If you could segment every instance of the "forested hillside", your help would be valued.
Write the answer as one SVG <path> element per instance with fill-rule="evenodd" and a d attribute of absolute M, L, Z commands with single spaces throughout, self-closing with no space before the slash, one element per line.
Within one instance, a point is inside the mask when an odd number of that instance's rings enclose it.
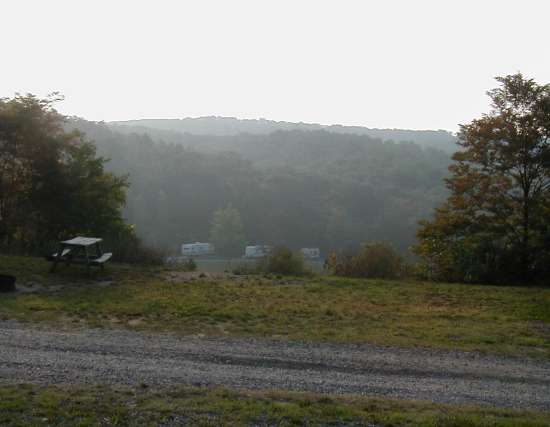
<path fill-rule="evenodd" d="M 125 132 L 141 132 L 153 129 L 170 132 L 189 133 L 195 135 L 205 135 L 228 136 L 246 133 L 257 135 L 267 134 L 278 131 L 302 130 L 300 131 L 325 130 L 334 133 L 365 135 L 386 140 L 415 142 L 423 147 L 431 147 L 440 149 L 453 153 L 456 149 L 456 138 L 449 132 L 442 130 L 415 130 L 393 129 L 380 129 L 357 126 L 325 125 L 301 122 L 297 123 L 262 119 L 240 119 L 229 117 L 210 117 L 174 119 L 148 119 L 117 122 L 111 122 L 111 125 L 116 126 L 118 130 Z"/>
<path fill-rule="evenodd" d="M 74 119 L 69 126 L 80 128 L 96 145 L 100 154 L 111 159 L 106 167 L 118 174 L 129 174 L 130 183 L 125 214 L 128 221 L 136 225 L 136 232 L 150 245 L 176 250 L 183 241 L 208 240 L 215 212 L 230 206 L 237 210 L 242 223 L 245 241 L 249 243 L 282 244 L 295 248 L 306 246 L 319 246 L 323 251 L 354 247 L 363 242 L 373 240 L 388 240 L 403 252 L 412 244 L 419 219 L 429 217 L 433 209 L 446 195 L 443 182 L 451 157 L 444 151 L 421 147 L 417 144 L 387 142 L 364 135 L 334 133 L 323 130 L 306 131 L 302 130 L 278 131 L 270 134 L 217 136 L 182 134 L 171 131 L 149 130 L 145 133 L 119 132 L 109 125 Z"/>

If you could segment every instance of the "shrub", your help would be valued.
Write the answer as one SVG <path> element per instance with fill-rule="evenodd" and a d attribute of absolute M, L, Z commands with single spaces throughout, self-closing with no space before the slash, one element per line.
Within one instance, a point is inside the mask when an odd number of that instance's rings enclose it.
<path fill-rule="evenodd" d="M 329 256 L 326 262 L 326 266 L 333 274 L 341 276 L 377 278 L 393 279 L 402 277 L 405 270 L 405 264 L 402 257 L 390 246 L 386 244 L 378 242 L 364 244 L 359 252 L 353 255 L 332 252 Z"/>
<path fill-rule="evenodd" d="M 109 235 L 104 239 L 104 249 L 113 252 L 113 261 L 118 262 L 123 262 L 139 264 L 156 265 L 162 265 L 164 262 L 165 255 L 162 251 L 144 246 L 141 240 L 135 234 L 132 226 L 127 226 L 124 230 L 118 233 Z"/>
<path fill-rule="evenodd" d="M 188 258 L 182 265 L 183 270 L 186 271 L 196 271 L 197 267 L 197 265 L 193 258 Z"/>
<path fill-rule="evenodd" d="M 302 254 L 293 252 L 289 248 L 283 247 L 276 247 L 268 257 L 258 260 L 255 264 L 243 263 L 237 266 L 232 270 L 233 274 L 240 275 L 263 274 L 270 278 L 272 274 L 279 277 L 282 275 L 294 275 L 296 276 L 313 274 L 305 265 Z"/>
<path fill-rule="evenodd" d="M 232 273 L 236 275 L 246 275 L 257 274 L 261 271 L 259 271 L 259 266 L 257 265 L 252 265 L 248 263 L 244 262 L 237 264 L 232 270 Z"/>
<path fill-rule="evenodd" d="M 270 273 L 284 275 L 302 275 L 310 273 L 305 266 L 303 257 L 300 253 L 296 253 L 285 247 L 276 247 L 265 261 L 265 266 L 264 271 Z"/>

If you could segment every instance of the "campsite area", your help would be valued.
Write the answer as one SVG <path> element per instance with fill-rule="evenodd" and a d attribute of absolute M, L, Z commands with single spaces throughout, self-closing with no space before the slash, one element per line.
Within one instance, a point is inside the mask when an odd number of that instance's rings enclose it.
<path fill-rule="evenodd" d="M 95 424 L 103 417 L 124 425 L 189 422 L 205 425 L 231 424 L 302 425 L 305 419 L 311 425 L 447 425 L 545 426 L 550 420 L 548 413 L 550 382 L 550 290 L 542 288 L 519 286 L 502 287 L 338 278 L 332 276 L 278 277 L 271 275 L 238 275 L 216 272 L 185 272 L 162 267 L 141 267 L 116 264 L 89 277 L 81 267 L 62 269 L 54 275 L 47 273 L 48 264 L 40 258 L 1 256 L 1 262 L 18 275 L 18 291 L 0 298 L 0 337 L 2 348 L 1 422 L 16 425 L 29 421 Z M 29 385 L 15 389 L 11 384 L 23 380 Z"/>

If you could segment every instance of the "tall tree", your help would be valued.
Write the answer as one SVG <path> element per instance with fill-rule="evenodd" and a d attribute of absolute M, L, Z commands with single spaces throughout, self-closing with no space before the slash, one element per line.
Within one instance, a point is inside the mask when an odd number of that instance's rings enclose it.
<path fill-rule="evenodd" d="M 121 210 L 125 202 L 126 178 L 118 177 L 104 171 L 105 159 L 96 156 L 95 146 L 85 140 L 84 135 L 77 131 L 66 132 L 63 127 L 66 119 L 53 108 L 53 104 L 58 98 L 54 96 L 46 99 L 40 99 L 31 95 L 19 96 L 9 99 L 0 99 L 0 244 L 9 249 L 35 250 L 55 240 L 76 234 L 105 234 L 123 232 L 127 230 L 121 216 Z"/>
<path fill-rule="evenodd" d="M 500 86 L 488 92 L 492 102 L 491 112 L 461 127 L 459 137 L 462 149 L 453 156 L 454 163 L 450 167 L 451 177 L 445 181 L 452 195 L 436 212 L 434 220 L 423 222 L 418 232 L 419 244 L 415 249 L 442 278 L 482 280 L 532 279 L 548 274 L 550 218 L 548 214 L 550 206 L 550 85 L 541 85 L 518 74 L 496 78 Z"/>
<path fill-rule="evenodd" d="M 230 204 L 226 208 L 218 210 L 214 213 L 210 235 L 210 239 L 215 246 L 217 252 L 224 255 L 230 255 L 234 256 L 242 254 L 244 249 L 245 240 L 241 218 L 239 211 Z"/>

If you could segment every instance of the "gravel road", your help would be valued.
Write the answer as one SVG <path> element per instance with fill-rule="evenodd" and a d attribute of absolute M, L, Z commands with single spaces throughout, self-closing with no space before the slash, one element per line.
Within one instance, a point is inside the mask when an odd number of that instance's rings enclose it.
<path fill-rule="evenodd" d="M 550 410 L 550 362 L 489 356 L 470 353 L 357 345 L 294 343 L 254 339 L 214 339 L 195 337 L 182 337 L 166 334 L 148 334 L 129 331 L 96 329 L 69 331 L 50 330 L 28 326 L 12 321 L 0 321 L 0 382 L 10 383 L 65 384 L 114 384 L 166 386 L 177 384 L 231 387 L 249 389 L 278 389 L 308 391 L 323 393 L 372 395 L 425 400 L 444 403 L 485 404 L 496 406 Z"/>

